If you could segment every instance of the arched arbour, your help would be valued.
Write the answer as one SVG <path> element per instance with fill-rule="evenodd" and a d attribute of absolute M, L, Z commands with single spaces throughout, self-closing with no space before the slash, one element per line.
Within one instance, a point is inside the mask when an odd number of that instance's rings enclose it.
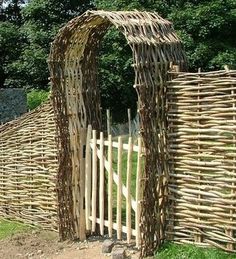
<path fill-rule="evenodd" d="M 81 149 L 79 145 L 80 138 L 79 131 L 91 124 L 93 128 L 99 130 L 101 126 L 100 101 L 97 74 L 97 54 L 100 42 L 109 27 L 113 25 L 123 33 L 132 50 L 135 75 L 134 87 L 136 88 L 140 103 L 141 131 L 145 148 L 144 190 L 141 219 L 142 243 L 142 254 L 147 255 L 153 252 L 163 241 L 165 228 L 167 199 L 168 169 L 168 155 L 166 133 L 166 97 L 165 84 L 170 63 L 182 65 L 185 61 L 185 56 L 180 41 L 174 31 L 170 22 L 153 13 L 133 11 L 127 12 L 89 11 L 72 20 L 60 30 L 52 45 L 49 59 L 54 107 L 56 115 L 58 132 L 58 143 L 60 147 L 58 183 L 59 217 L 60 221 L 59 230 L 62 238 L 68 238 L 79 237 L 78 231 L 80 222 L 73 218 L 73 211 L 77 205 L 73 203 L 72 186 L 75 182 L 73 171 L 79 176 L 80 167 L 79 162 L 79 153 Z M 78 195 L 82 192 L 78 186 Z"/>

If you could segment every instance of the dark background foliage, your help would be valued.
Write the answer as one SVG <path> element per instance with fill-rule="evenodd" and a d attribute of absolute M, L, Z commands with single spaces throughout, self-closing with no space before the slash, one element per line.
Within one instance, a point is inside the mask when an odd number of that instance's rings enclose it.
<path fill-rule="evenodd" d="M 139 10 L 156 11 L 163 17 L 172 21 L 175 28 L 183 41 L 188 58 L 190 71 L 196 71 L 200 66 L 203 71 L 209 70 L 222 69 L 226 63 L 231 68 L 236 68 L 236 0 L 230 0 L 148 0 L 98 0 L 94 1 L 86 0 L 5 0 L 0 8 L 0 88 L 7 87 L 22 87 L 28 90 L 36 89 L 41 90 L 49 90 L 47 59 L 51 43 L 59 29 L 71 19 L 90 9 L 119 10 Z M 132 68 L 132 56 L 131 51 L 124 38 L 117 30 L 111 29 L 106 35 L 101 46 L 99 60 L 99 74 L 102 103 L 103 108 L 111 108 L 114 120 L 118 122 L 125 119 L 126 109 L 130 106 L 135 114 L 137 97 L 133 87 L 134 74 Z"/>

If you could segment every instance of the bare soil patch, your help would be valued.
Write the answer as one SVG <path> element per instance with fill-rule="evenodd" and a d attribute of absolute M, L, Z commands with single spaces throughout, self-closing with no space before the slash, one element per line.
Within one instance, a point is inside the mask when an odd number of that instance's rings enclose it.
<path fill-rule="evenodd" d="M 110 254 L 102 254 L 102 244 L 104 239 L 100 237 L 92 237 L 84 242 L 73 242 L 69 241 L 65 242 L 58 242 L 58 234 L 54 232 L 33 230 L 34 231 L 28 231 L 24 233 L 19 233 L 0 241 L 0 259 L 13 259 L 17 258 L 26 259 L 75 259 L 88 259 L 92 258 L 101 259 L 105 259 L 109 258 Z M 127 249 L 127 253 L 129 256 L 129 258 L 136 259 L 138 258 L 138 252 L 130 245 Z M 128 246 L 121 242 L 117 245 L 121 245 Z"/>

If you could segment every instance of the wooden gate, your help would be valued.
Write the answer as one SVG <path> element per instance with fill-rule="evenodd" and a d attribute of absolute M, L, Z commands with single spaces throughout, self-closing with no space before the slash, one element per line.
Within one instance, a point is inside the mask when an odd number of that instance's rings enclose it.
<path fill-rule="evenodd" d="M 116 141 L 110 135 L 105 140 L 103 132 L 98 133 L 89 126 L 88 128 L 85 155 L 85 208 L 86 230 L 93 233 L 99 231 L 102 236 L 108 231 L 109 238 L 116 234 L 118 239 L 126 239 L 129 244 L 135 236 L 136 246 L 140 247 L 140 214 L 141 186 L 140 181 L 142 169 L 142 155 L 143 151 L 141 138 L 139 136 L 135 141 L 133 137 L 128 137 L 128 143 L 124 141 L 127 137 L 118 137 Z"/>

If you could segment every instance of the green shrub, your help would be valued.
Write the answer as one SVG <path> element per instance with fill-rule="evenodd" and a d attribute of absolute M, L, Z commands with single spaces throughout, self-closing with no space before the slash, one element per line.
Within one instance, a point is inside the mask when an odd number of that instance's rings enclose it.
<path fill-rule="evenodd" d="M 48 99 L 49 95 L 49 91 L 43 90 L 36 90 L 34 89 L 27 93 L 27 101 L 28 109 L 30 110 L 34 109 L 40 105 L 42 103 Z"/>

